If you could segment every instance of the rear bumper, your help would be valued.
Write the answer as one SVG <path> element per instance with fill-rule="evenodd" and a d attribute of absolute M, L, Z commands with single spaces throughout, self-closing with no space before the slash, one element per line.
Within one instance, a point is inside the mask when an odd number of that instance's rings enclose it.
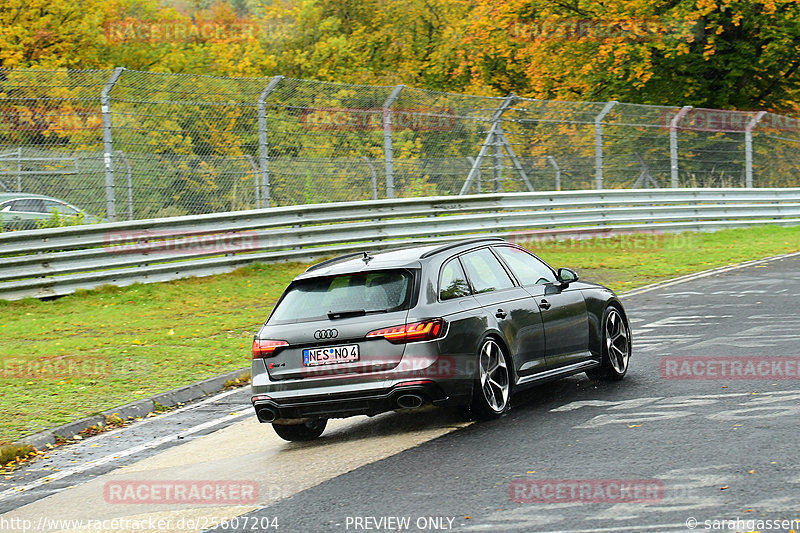
<path fill-rule="evenodd" d="M 407 345 L 402 361 L 394 368 L 379 372 L 330 374 L 298 379 L 274 379 L 268 372 L 265 359 L 253 359 L 251 373 L 252 402 L 260 421 L 269 422 L 275 419 L 321 418 L 341 418 L 359 415 L 372 415 L 403 408 L 415 407 L 420 401 L 410 396 L 418 396 L 422 404 L 432 404 L 437 406 L 465 404 L 471 398 L 475 369 L 475 356 L 440 355 L 437 343 L 422 342 Z"/>
<path fill-rule="evenodd" d="M 399 384 L 388 389 L 353 392 L 346 392 L 316 396 L 291 397 L 278 399 L 262 395 L 254 396 L 252 400 L 254 409 L 260 422 L 266 423 L 281 419 L 324 418 L 341 418 L 359 415 L 374 415 L 393 410 L 431 404 L 436 405 L 447 405 L 451 399 L 439 385 L 432 381 L 403 385 Z"/>

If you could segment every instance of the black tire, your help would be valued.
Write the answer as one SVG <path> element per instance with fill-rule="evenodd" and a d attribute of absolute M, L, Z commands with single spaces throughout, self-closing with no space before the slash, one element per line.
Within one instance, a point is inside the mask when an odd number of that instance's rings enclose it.
<path fill-rule="evenodd" d="M 510 366 L 510 359 L 500 344 L 494 338 L 487 338 L 482 341 L 478 354 L 478 361 L 470 411 L 472 417 L 482 420 L 487 420 L 497 418 L 503 415 L 510 407 L 512 384 Z"/>
<path fill-rule="evenodd" d="M 618 307 L 611 305 L 604 310 L 602 321 L 602 349 L 601 366 L 590 370 L 586 371 L 587 376 L 594 380 L 606 380 L 615 381 L 622 380 L 628 371 L 632 345 L 630 327 L 624 315 Z"/>
<path fill-rule="evenodd" d="M 313 440 L 317 438 L 322 434 L 326 427 L 327 419 L 316 419 L 311 421 L 295 424 L 272 424 L 273 428 L 279 437 L 288 441 L 296 441 L 300 442 Z"/>

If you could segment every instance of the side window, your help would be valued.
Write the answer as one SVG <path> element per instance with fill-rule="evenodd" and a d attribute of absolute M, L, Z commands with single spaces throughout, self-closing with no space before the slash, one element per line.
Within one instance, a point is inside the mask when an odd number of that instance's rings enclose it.
<path fill-rule="evenodd" d="M 29 212 L 44 213 L 46 212 L 43 201 L 41 199 L 33 198 L 27 198 L 21 199 L 15 201 L 11 211 L 24 212 Z"/>
<path fill-rule="evenodd" d="M 458 259 L 452 259 L 445 264 L 441 271 L 439 289 L 439 296 L 442 301 L 466 296 L 470 294 L 470 290 L 462 267 Z"/>
<path fill-rule="evenodd" d="M 522 285 L 527 285 L 551 283 L 556 281 L 553 271 L 544 263 L 536 257 L 517 248 L 506 246 L 498 246 L 494 248 L 514 273 Z"/>
<path fill-rule="evenodd" d="M 55 210 L 62 215 L 71 216 L 78 215 L 79 212 L 71 207 L 64 203 L 51 200 L 44 200 L 44 203 L 46 212 L 51 213 Z"/>
<path fill-rule="evenodd" d="M 513 287 L 513 282 L 501 264 L 488 248 L 486 248 L 463 255 L 461 258 L 474 291 L 477 293 L 489 292 Z"/>

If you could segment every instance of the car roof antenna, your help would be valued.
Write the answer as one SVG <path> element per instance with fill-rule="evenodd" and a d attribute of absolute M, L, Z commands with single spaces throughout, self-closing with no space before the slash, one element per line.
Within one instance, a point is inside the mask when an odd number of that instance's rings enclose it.
<path fill-rule="evenodd" d="M 364 251 L 362 260 L 368 265 L 369 261 L 373 259 L 373 256 L 370 256 L 368 252 L 366 251 Z"/>

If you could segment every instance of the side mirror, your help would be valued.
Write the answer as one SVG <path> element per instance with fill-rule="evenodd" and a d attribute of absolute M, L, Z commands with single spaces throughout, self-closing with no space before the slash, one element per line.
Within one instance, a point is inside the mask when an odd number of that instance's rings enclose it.
<path fill-rule="evenodd" d="M 557 272 L 557 278 L 563 287 L 571 283 L 579 280 L 578 274 L 573 270 L 569 268 L 559 268 Z"/>

